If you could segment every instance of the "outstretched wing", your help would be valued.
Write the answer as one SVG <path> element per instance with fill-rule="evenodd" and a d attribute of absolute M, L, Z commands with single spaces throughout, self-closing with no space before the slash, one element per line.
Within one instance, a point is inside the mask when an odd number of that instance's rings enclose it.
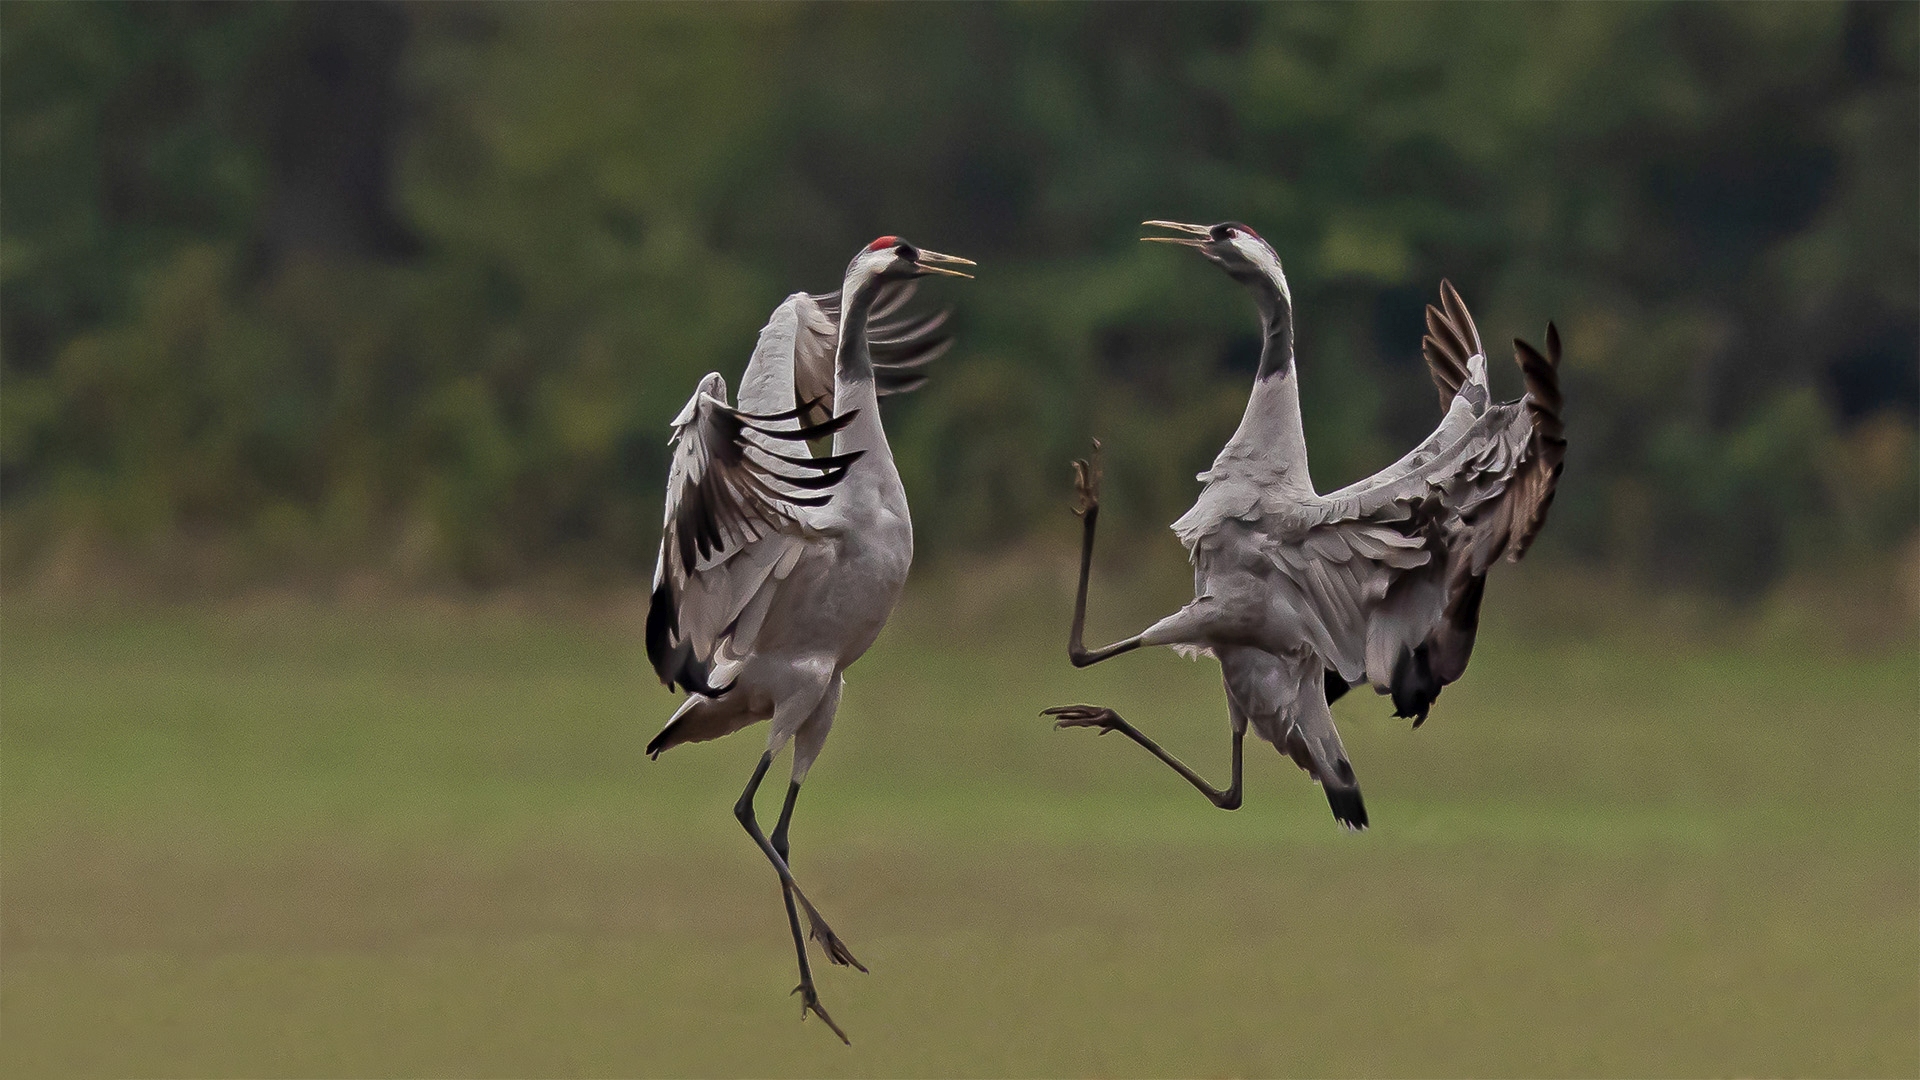
<path fill-rule="evenodd" d="M 1502 505 L 1506 513 L 1504 528 L 1508 540 L 1502 549 L 1510 561 L 1519 561 L 1543 527 L 1562 472 L 1567 445 L 1562 411 L 1565 404 L 1557 377 L 1562 347 L 1556 326 L 1549 324 L 1546 333 L 1547 350 L 1544 355 L 1524 340 L 1515 338 L 1516 360 L 1522 370 L 1528 391 L 1520 401 L 1526 408 L 1529 430 L 1528 454 L 1510 484 Z"/>
<path fill-rule="evenodd" d="M 803 402 L 818 400 L 826 406 L 824 415 L 810 415 L 805 418 L 814 423 L 830 414 L 834 379 L 834 356 L 838 327 L 837 313 L 830 315 L 813 295 L 802 292 L 787 297 L 774 311 L 761 331 L 741 380 L 738 408 L 767 415 L 795 409 Z"/>
<path fill-rule="evenodd" d="M 806 406 L 801 418 L 808 423 L 820 423 L 832 415 L 835 367 L 841 299 L 838 291 L 826 294 L 795 293 L 777 307 L 761 334 L 742 380 L 739 408 L 761 413 L 775 413 Z M 916 290 L 913 282 L 893 282 L 882 285 L 868 318 L 869 351 L 874 363 L 877 393 L 881 396 L 910 392 L 927 381 L 923 368 L 951 348 L 952 337 L 942 332 L 951 312 L 944 309 L 919 316 L 903 311 Z"/>
<path fill-rule="evenodd" d="M 777 412 L 751 413 L 729 407 L 725 379 L 710 372 L 675 420 L 663 526 L 646 635 L 648 655 L 664 684 L 711 696 L 725 691 L 708 683 L 715 650 L 792 545 L 798 543 L 804 510 L 824 505 L 859 453 L 817 457 L 806 456 L 804 441 L 829 435 L 853 419 L 853 412 L 812 426 L 798 421 L 814 402 Z M 799 443 L 797 455 L 775 448 Z"/>
<path fill-rule="evenodd" d="M 1442 307 L 1429 307 L 1424 353 L 1448 411 L 1434 434 L 1399 461 L 1373 477 L 1326 496 L 1319 519 L 1276 539 L 1274 562 L 1306 595 L 1328 650 L 1321 653 L 1345 682 L 1368 681 L 1394 698 L 1397 714 L 1421 721 L 1443 686 L 1460 678 L 1471 655 L 1486 572 L 1496 559 L 1519 560 L 1543 525 L 1563 464 L 1566 446 L 1558 374 L 1561 347 L 1557 329 L 1548 325 L 1546 354 L 1516 339 L 1516 358 L 1529 389 L 1519 400 L 1490 405 L 1485 356 L 1470 315 L 1451 285 L 1442 283 Z"/>
<path fill-rule="evenodd" d="M 1484 351 L 1473 319 L 1450 281 L 1443 279 L 1440 286 L 1442 307 L 1428 305 L 1426 312 L 1427 331 L 1422 340 L 1422 353 L 1439 392 L 1441 409 L 1445 412 L 1470 376 L 1469 362 L 1475 356 L 1484 358 Z"/>

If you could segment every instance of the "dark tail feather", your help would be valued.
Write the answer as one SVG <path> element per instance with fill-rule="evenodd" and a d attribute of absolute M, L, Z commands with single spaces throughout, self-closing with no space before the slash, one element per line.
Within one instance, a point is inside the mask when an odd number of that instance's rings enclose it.
<path fill-rule="evenodd" d="M 1419 727 L 1426 719 L 1431 705 L 1443 687 L 1443 683 L 1434 675 L 1429 660 L 1428 646 L 1423 643 L 1418 647 L 1405 651 L 1395 666 L 1390 683 L 1390 691 L 1395 708 L 1395 717 L 1414 719 L 1414 727 Z"/>
<path fill-rule="evenodd" d="M 668 725 L 661 730 L 648 744 L 645 749 L 647 756 L 652 759 L 657 759 L 658 755 L 666 748 L 665 743 L 672 725 Z"/>
<path fill-rule="evenodd" d="M 1360 790 L 1357 786 L 1345 787 L 1322 784 L 1333 814 L 1344 827 L 1355 831 L 1364 830 L 1368 827 L 1369 821 Z"/>

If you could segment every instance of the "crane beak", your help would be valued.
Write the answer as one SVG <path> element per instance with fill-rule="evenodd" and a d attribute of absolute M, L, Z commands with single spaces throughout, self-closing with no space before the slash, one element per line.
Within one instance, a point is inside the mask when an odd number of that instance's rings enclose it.
<path fill-rule="evenodd" d="M 1142 241 L 1167 243 L 1198 248 L 1204 247 L 1211 237 L 1211 231 L 1207 226 L 1161 220 L 1144 221 L 1142 226 L 1159 228 L 1183 232 L 1203 239 L 1193 239 L 1185 237 L 1153 236 L 1141 237 Z"/>
<path fill-rule="evenodd" d="M 977 266 L 973 260 L 921 249 L 915 261 L 915 266 L 922 274 L 933 274 L 972 279 L 971 274 L 958 270 L 946 268 L 947 265 Z"/>

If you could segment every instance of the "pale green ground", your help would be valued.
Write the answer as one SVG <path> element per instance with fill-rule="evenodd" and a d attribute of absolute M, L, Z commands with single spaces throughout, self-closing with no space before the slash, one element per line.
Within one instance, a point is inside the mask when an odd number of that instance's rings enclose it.
<path fill-rule="evenodd" d="M 1210 776 L 1225 776 L 1226 724 L 1213 665 L 1134 655 L 1082 673 L 1064 663 L 1057 581 L 1025 610 L 928 588 L 852 674 L 837 729 L 804 794 L 794 835 L 796 872 L 872 974 L 824 970 L 820 992 L 855 1046 L 800 1018 L 775 878 L 728 813 L 762 744 L 760 730 L 646 761 L 640 750 L 672 706 L 644 668 L 637 619 L 528 616 L 473 605 L 268 603 L 101 613 L 11 604 L 0 627 L 0 1062 L 8 1075 L 1915 1075 L 1920 1065 L 1920 668 L 1911 642 L 1846 652 L 1777 635 L 1735 647 L 1654 620 L 1543 630 L 1521 618 L 1491 627 L 1468 675 L 1415 733 L 1368 693 L 1337 706 L 1375 828 L 1344 835 L 1305 776 L 1263 745 L 1250 748 L 1246 809 L 1222 814 L 1129 743 L 1047 728 L 1040 707 L 1080 699 L 1115 705 Z M 1095 624 L 1116 632 L 1154 601 L 1114 599 Z M 1489 607 L 1526 602 L 1496 588 Z"/>

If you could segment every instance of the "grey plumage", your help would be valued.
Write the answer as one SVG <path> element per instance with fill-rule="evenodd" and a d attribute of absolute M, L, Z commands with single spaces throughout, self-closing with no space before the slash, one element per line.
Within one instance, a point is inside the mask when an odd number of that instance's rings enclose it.
<path fill-rule="evenodd" d="M 1396 713 L 1422 723 L 1441 689 L 1461 676 L 1471 655 L 1486 572 L 1497 558 L 1519 559 L 1543 525 L 1565 454 L 1557 331 L 1549 325 L 1546 354 L 1515 342 L 1528 393 L 1519 400 L 1494 404 L 1477 327 L 1455 289 L 1443 281 L 1440 306 L 1429 308 L 1423 351 L 1446 413 L 1432 434 L 1400 460 L 1366 480 L 1323 496 L 1311 488 L 1300 412 L 1290 292 L 1276 255 L 1251 229 L 1233 222 L 1209 227 L 1150 221 L 1188 236 L 1152 238 L 1196 248 L 1252 290 L 1262 314 L 1266 346 L 1242 424 L 1201 479 L 1206 485 L 1194 506 L 1173 525 L 1195 569 L 1195 600 L 1134 637 L 1095 651 L 1082 646 L 1087 579 L 1098 504 L 1097 468 L 1082 464 L 1083 559 L 1069 654 L 1078 667 L 1148 644 L 1219 657 L 1238 738 L 1242 719 L 1324 785 L 1337 818 L 1356 829 L 1367 824 L 1356 781 L 1328 709 L 1329 690 L 1365 682 L 1393 698 Z M 1129 730 L 1093 716 L 1089 705 L 1048 711 L 1070 725 Z"/>
<path fill-rule="evenodd" d="M 734 812 L 780 878 L 798 959 L 803 1014 L 815 1013 L 844 1040 L 846 1036 L 819 1004 L 805 945 L 809 935 L 834 963 L 863 968 L 802 893 L 789 868 L 787 830 L 801 785 L 831 729 L 844 684 L 843 672 L 871 646 L 900 596 L 913 554 L 908 503 L 879 417 L 878 396 L 917 384 L 918 368 L 946 347 L 938 332 L 946 315 L 914 318 L 899 314 L 912 292 L 907 279 L 969 262 L 884 237 L 855 255 L 839 292 L 820 296 L 797 292 L 774 310 L 742 378 L 739 402 L 728 404 L 725 379 L 709 373 L 673 424 L 673 455 L 646 635 L 648 654 L 663 682 L 687 690 L 688 698 L 646 748 L 653 757 L 679 744 L 716 738 L 770 720 L 768 744 Z M 771 837 L 761 832 L 752 801 L 774 758 L 790 741 L 794 747 L 788 796 Z M 831 435 L 831 453 L 811 456 L 805 443 Z"/>
<path fill-rule="evenodd" d="M 807 423 L 821 423 L 834 412 L 835 349 L 839 330 L 842 291 L 823 294 L 795 293 L 777 307 L 762 331 L 741 385 L 740 408 L 764 412 L 778 412 L 799 407 Z M 909 392 L 924 384 L 926 376 L 920 369 L 945 354 L 952 345 L 951 337 L 942 332 L 951 312 L 947 308 L 913 316 L 904 310 L 918 287 L 913 281 L 889 281 L 878 286 L 867 322 L 867 340 L 879 397 Z"/>

